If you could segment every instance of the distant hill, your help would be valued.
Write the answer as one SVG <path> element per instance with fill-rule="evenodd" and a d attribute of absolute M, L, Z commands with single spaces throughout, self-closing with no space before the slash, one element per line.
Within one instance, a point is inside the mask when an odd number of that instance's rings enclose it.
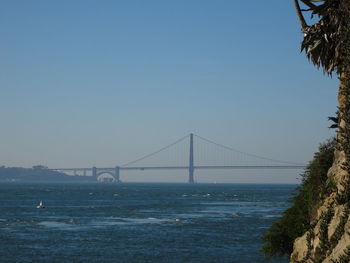
<path fill-rule="evenodd" d="M 56 182 L 60 182 L 85 181 L 95 181 L 95 179 L 90 176 L 73 176 L 62 173 L 55 171 L 50 170 L 44 166 L 38 165 L 31 168 L 14 167 L 10 167 L 0 166 L 0 181 L 5 181 L 9 182 L 18 181 L 28 182 L 33 181 L 31 182 L 38 181 Z"/>

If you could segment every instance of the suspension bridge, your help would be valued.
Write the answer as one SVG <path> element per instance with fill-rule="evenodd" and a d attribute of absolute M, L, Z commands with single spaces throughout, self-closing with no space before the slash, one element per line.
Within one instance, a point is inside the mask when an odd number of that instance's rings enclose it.
<path fill-rule="evenodd" d="M 307 166 L 304 164 L 269 158 L 241 151 L 215 142 L 200 136 L 191 133 L 164 147 L 156 151 L 124 164 L 113 167 L 71 168 L 62 168 L 48 169 L 51 170 L 61 172 L 73 175 L 88 176 L 92 176 L 97 179 L 104 174 L 109 174 L 115 182 L 121 182 L 121 171 L 131 171 L 136 170 L 140 171 L 151 170 L 188 170 L 188 183 L 195 183 L 194 175 L 196 170 L 200 170 L 241 169 L 303 169 Z"/>

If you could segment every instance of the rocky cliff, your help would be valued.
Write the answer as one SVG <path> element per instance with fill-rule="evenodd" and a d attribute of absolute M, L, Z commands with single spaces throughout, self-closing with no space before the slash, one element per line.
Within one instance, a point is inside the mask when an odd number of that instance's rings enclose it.
<path fill-rule="evenodd" d="M 302 236 L 296 239 L 294 243 L 293 251 L 290 258 L 290 262 L 295 263 L 341 263 L 350 262 L 350 215 L 349 190 L 348 173 L 342 168 L 345 161 L 345 156 L 343 151 L 335 150 L 335 162 L 327 174 L 328 178 L 327 184 L 331 185 L 333 190 L 331 194 L 327 196 L 315 210 L 310 229 Z"/>

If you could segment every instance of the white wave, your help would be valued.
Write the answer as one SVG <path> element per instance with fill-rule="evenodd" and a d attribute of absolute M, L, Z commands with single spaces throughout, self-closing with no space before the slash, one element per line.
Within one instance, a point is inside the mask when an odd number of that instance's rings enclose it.
<path fill-rule="evenodd" d="M 37 224 L 48 228 L 65 229 L 69 229 L 73 227 L 74 227 L 74 225 L 63 222 L 53 221 L 42 221 Z"/>
<path fill-rule="evenodd" d="M 168 223 L 174 221 L 175 221 L 175 219 L 161 218 L 147 217 L 149 218 L 129 218 L 117 217 L 113 217 L 111 218 L 103 218 L 99 220 L 97 220 L 91 221 L 90 225 L 97 226 L 102 226 L 123 225 L 128 225 L 147 224 L 157 224 Z"/>

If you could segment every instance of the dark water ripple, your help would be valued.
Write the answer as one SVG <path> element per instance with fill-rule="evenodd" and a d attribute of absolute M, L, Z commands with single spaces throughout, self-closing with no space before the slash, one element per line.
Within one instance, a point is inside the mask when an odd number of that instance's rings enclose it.
<path fill-rule="evenodd" d="M 261 244 L 260 237 L 288 205 L 288 200 L 295 186 L 281 185 L 198 184 L 194 185 L 180 184 L 122 184 L 118 185 L 98 184 L 0 184 L 0 262 L 235 262 L 239 263 L 272 262 L 287 262 L 287 259 L 266 260 L 259 251 Z M 35 209 L 40 200 L 44 201 L 46 209 Z"/>

